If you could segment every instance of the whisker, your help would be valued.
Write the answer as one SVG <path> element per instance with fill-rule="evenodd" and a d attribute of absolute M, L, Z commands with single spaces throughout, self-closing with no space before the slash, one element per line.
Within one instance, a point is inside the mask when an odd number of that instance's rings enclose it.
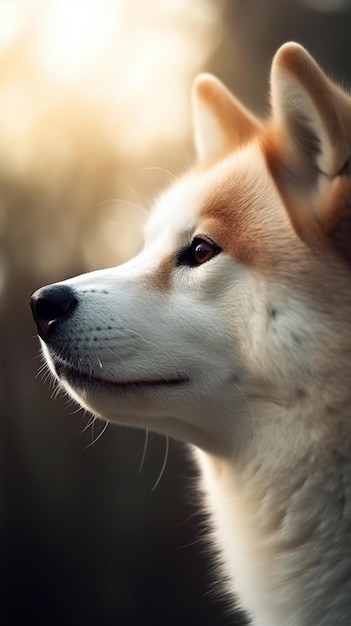
<path fill-rule="evenodd" d="M 131 207 L 136 209 L 141 212 L 144 216 L 148 217 L 148 213 L 144 206 L 140 203 L 135 202 L 128 200 L 120 198 L 111 198 L 113 199 L 108 199 L 103 201 L 98 205 L 101 206 L 108 204 L 112 204 L 116 205 L 123 204 Z"/>
<path fill-rule="evenodd" d="M 126 328 L 125 331 L 140 338 L 143 343 L 157 348 L 158 351 L 166 355 L 167 358 L 169 362 L 175 365 L 177 365 L 176 361 L 170 356 L 169 352 L 165 350 L 162 346 L 157 343 L 153 341 L 150 341 L 146 339 L 140 334 L 138 332 L 134 331 L 131 329 Z M 136 348 L 137 352 L 138 348 Z"/>
<path fill-rule="evenodd" d="M 145 437 L 144 444 L 143 448 L 142 455 L 138 471 L 139 475 L 141 473 L 144 463 L 146 455 L 148 443 L 149 435 L 149 431 L 147 428 L 145 431 Z"/>
<path fill-rule="evenodd" d="M 96 443 L 104 433 L 106 430 L 109 424 L 109 423 L 107 420 L 104 426 L 98 436 L 89 443 L 84 449 L 85 450 L 87 449 Z M 92 428 L 94 425 L 94 421 L 92 424 Z"/>
<path fill-rule="evenodd" d="M 71 416 L 76 414 L 83 410 L 82 407 L 78 406 L 75 410 L 68 412 L 67 415 Z M 67 403 L 67 409 L 69 405 L 70 403 L 71 405 L 71 400 L 69 397 Z"/>
<path fill-rule="evenodd" d="M 177 181 L 179 180 L 179 177 L 168 169 L 156 166 L 151 166 L 149 167 L 145 167 L 138 170 L 138 172 L 151 171 L 159 171 L 167 174 L 172 177 Z"/>
<path fill-rule="evenodd" d="M 169 450 L 169 438 L 170 437 L 166 436 L 166 441 L 164 459 L 159 475 L 151 491 L 154 492 L 159 484 L 165 470 L 168 458 Z"/>
<path fill-rule="evenodd" d="M 139 210 L 145 211 L 145 209 L 142 205 L 132 201 L 122 198 L 111 198 L 101 201 L 98 205 L 98 206 L 102 206 L 108 204 L 124 204 L 134 207 L 132 208 L 136 208 Z"/>
<path fill-rule="evenodd" d="M 136 201 L 135 206 L 136 207 L 147 217 L 148 217 L 149 213 L 145 207 L 140 197 L 136 191 L 134 187 L 133 187 L 128 183 L 126 183 L 126 186 L 130 193 L 132 194 Z"/>
<path fill-rule="evenodd" d="M 94 422 L 97 418 L 95 415 L 92 415 L 89 419 L 88 423 L 86 425 L 81 432 L 82 435 Z"/>

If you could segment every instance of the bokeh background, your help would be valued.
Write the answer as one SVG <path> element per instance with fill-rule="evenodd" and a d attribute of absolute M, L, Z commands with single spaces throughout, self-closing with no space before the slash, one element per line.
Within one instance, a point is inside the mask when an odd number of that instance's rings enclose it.
<path fill-rule="evenodd" d="M 189 93 L 191 81 L 199 70 L 214 71 L 259 115 L 268 111 L 267 86 L 271 58 L 278 46 L 291 38 L 304 44 L 335 79 L 351 85 L 351 1 L 339 0 L 0 0 L 0 399 L 1 623 L 5 625 L 32 624 L 49 626 L 92 625 L 220 625 L 241 623 L 221 598 L 204 536 L 204 519 L 199 512 L 194 481 L 196 474 L 184 445 L 171 441 L 165 468 L 166 439 L 150 435 L 145 447 L 145 432 L 110 426 L 102 433 L 102 423 L 87 427 L 89 419 L 61 397 L 52 398 L 52 388 L 39 377 L 38 343 L 29 308 L 30 293 L 40 286 L 91 269 L 120 263 L 139 249 L 142 241 L 140 227 L 155 195 L 193 161 Z"/>

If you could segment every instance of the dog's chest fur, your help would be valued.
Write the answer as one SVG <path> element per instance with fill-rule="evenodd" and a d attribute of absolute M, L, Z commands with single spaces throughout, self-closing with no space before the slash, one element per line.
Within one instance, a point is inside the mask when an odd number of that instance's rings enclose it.
<path fill-rule="evenodd" d="M 209 517 L 212 522 L 212 538 L 218 550 L 218 559 L 230 596 L 248 610 L 255 626 L 348 626 L 351 607 L 351 447 L 346 441 L 341 445 L 342 433 L 336 447 L 332 437 L 328 443 L 317 438 L 307 441 L 297 428 L 285 433 L 277 432 L 274 426 L 257 433 L 258 442 L 250 448 L 251 459 L 246 458 L 245 463 L 221 461 L 201 452 L 196 453 L 202 476 L 201 487 Z M 274 440 L 274 457 L 270 452 Z M 281 436 L 281 446 L 277 441 Z"/>

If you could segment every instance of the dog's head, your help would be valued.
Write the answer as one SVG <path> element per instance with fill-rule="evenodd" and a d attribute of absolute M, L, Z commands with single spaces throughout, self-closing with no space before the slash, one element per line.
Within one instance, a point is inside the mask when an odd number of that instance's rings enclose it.
<path fill-rule="evenodd" d="M 40 289 L 32 296 L 32 306 L 44 354 L 52 372 L 72 397 L 93 412 L 115 422 L 146 427 L 186 440 L 218 454 L 225 454 L 260 426 L 255 422 L 256 404 L 290 406 L 324 391 L 326 381 L 340 391 L 343 356 L 351 347 L 350 253 L 351 249 L 350 199 L 351 109 L 349 98 L 328 80 L 306 51 L 296 44 L 287 44 L 279 50 L 273 62 L 271 79 L 272 115 L 265 123 L 255 118 L 214 78 L 205 74 L 196 80 L 193 93 L 195 136 L 199 164 L 158 199 L 145 229 L 145 247 L 135 258 L 121 266 L 84 275 Z"/>

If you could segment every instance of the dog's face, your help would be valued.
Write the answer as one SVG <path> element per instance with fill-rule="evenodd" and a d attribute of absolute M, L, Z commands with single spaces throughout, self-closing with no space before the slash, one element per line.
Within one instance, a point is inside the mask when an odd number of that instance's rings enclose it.
<path fill-rule="evenodd" d="M 343 237 L 334 237 L 337 222 L 325 200 L 328 193 L 336 200 L 344 190 L 344 151 L 329 131 L 329 118 L 325 120 L 304 82 L 302 62 L 323 77 L 325 89 L 335 90 L 304 51 L 292 44 L 278 52 L 272 76 L 273 118 L 265 127 L 249 113 L 213 78 L 206 76 L 196 83 L 194 99 L 196 138 L 201 164 L 160 197 L 147 223 L 144 249 L 132 260 L 119 267 L 90 273 L 38 290 L 31 300 L 44 354 L 52 372 L 72 397 L 95 413 L 115 422 L 150 428 L 193 443 L 216 454 L 233 453 L 234 447 L 256 429 L 254 403 L 294 403 L 310 391 L 326 370 L 342 329 L 351 317 L 349 297 L 344 298 L 349 277 Z M 324 206 L 317 218 L 310 210 Z"/>
<path fill-rule="evenodd" d="M 252 244 L 249 253 L 255 255 L 255 228 L 264 236 L 259 217 L 266 205 L 276 207 L 281 229 L 289 232 L 288 221 L 280 207 L 278 195 L 269 183 L 263 160 L 257 148 L 255 161 L 260 160 L 262 172 L 258 179 L 252 166 L 253 148 L 201 173 L 194 172 L 178 183 L 160 198 L 145 228 L 145 246 L 137 257 L 119 267 L 85 274 L 40 291 L 36 306 L 36 314 L 42 318 L 39 328 L 44 354 L 51 369 L 69 393 L 86 407 L 112 421 L 152 428 L 216 451 L 232 438 L 230 422 L 218 418 L 218 406 L 231 406 L 230 411 L 247 417 L 247 395 L 250 388 L 256 391 L 260 371 L 255 372 L 255 336 L 261 334 L 255 327 L 262 315 L 268 328 L 275 305 L 255 279 L 255 271 L 248 260 L 239 258 L 246 248 L 244 232 L 233 241 L 230 233 L 241 220 L 251 225 Z M 274 259 L 267 259 L 266 273 Z M 55 306 L 63 312 L 51 310 Z M 262 252 L 257 250 L 256 259 Z"/>

